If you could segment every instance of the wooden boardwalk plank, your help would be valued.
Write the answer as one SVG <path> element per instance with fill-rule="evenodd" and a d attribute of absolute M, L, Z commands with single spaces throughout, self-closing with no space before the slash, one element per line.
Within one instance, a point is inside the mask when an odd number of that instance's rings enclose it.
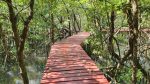
<path fill-rule="evenodd" d="M 90 34 L 86 32 L 82 32 L 72 36 L 66 39 L 59 42 L 57 42 L 53 45 L 52 46 L 47 62 L 43 74 L 41 81 L 41 84 L 108 84 L 108 82 L 106 78 L 104 76 L 102 72 L 100 72 L 98 68 L 92 60 L 82 48 L 80 45 Z"/>

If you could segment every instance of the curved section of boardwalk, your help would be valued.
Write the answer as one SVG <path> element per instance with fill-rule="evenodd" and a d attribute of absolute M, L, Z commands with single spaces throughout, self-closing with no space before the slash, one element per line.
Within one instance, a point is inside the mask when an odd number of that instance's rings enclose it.
<path fill-rule="evenodd" d="M 101 73 L 95 64 L 87 54 L 82 48 L 80 45 L 90 34 L 85 32 L 81 32 L 83 33 L 79 33 L 76 35 L 74 35 L 62 41 L 56 43 L 52 46 L 50 54 L 48 58 L 46 66 L 41 80 L 41 84 L 94 84 L 108 84 L 108 82 L 106 78 L 104 77 L 103 73 Z"/>

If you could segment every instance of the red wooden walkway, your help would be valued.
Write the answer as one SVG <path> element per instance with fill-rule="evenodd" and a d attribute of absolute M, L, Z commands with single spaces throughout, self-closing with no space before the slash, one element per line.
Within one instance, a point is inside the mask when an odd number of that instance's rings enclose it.
<path fill-rule="evenodd" d="M 108 82 L 106 78 L 104 76 L 102 72 L 100 72 L 98 68 L 95 64 L 87 54 L 82 48 L 80 45 L 90 34 L 86 32 L 83 32 L 81 33 L 76 34 L 78 35 L 74 35 L 62 41 L 58 42 L 57 42 L 52 46 L 50 54 L 48 58 L 46 66 L 41 80 L 41 84 L 94 84 L 108 84 Z"/>

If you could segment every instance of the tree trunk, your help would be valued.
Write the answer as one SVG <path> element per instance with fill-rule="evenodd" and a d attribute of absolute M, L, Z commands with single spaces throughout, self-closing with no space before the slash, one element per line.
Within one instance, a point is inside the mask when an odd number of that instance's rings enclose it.
<path fill-rule="evenodd" d="M 76 24 L 76 17 L 74 13 L 73 14 L 73 19 L 72 20 L 73 26 L 75 33 L 77 33 Z"/>
<path fill-rule="evenodd" d="M 29 7 L 30 7 L 30 11 L 29 15 L 24 22 L 24 28 L 20 37 L 19 34 L 17 26 L 17 21 L 18 17 L 19 16 L 15 15 L 15 11 L 14 11 L 12 2 L 13 1 L 9 0 L 4 1 L 6 2 L 9 10 L 9 18 L 11 23 L 12 31 L 13 29 L 14 38 L 16 46 L 17 59 L 19 63 L 20 71 L 24 84 L 29 84 L 29 82 L 28 78 L 27 73 L 24 62 L 24 55 L 23 53 L 25 44 L 25 40 L 26 40 L 29 27 L 29 24 L 33 17 L 33 12 L 34 0 L 30 0 Z"/>
<path fill-rule="evenodd" d="M 132 7 L 127 10 L 127 15 L 129 27 L 129 45 L 131 53 L 132 59 L 132 68 L 133 72 L 132 73 L 132 84 L 136 84 L 137 80 L 137 76 L 136 78 L 137 72 L 137 63 L 136 65 L 137 61 L 137 57 L 138 47 L 137 48 L 138 43 L 137 38 L 138 40 L 138 31 L 139 33 L 138 28 L 138 0 L 130 0 L 129 3 L 131 6 Z"/>
<path fill-rule="evenodd" d="M 25 84 L 29 84 L 29 81 L 27 73 L 24 62 L 24 58 L 23 51 L 18 51 L 17 53 L 18 59 L 20 70 L 21 75 L 23 79 L 23 83 Z"/>
<path fill-rule="evenodd" d="M 51 27 L 50 31 L 51 35 L 51 41 L 54 45 L 55 40 L 54 39 L 54 17 L 52 12 L 51 17 Z"/>
<path fill-rule="evenodd" d="M 69 24 L 68 26 L 69 30 L 69 36 L 73 35 L 72 34 L 71 25 L 70 19 L 70 16 L 68 16 Z"/>
<path fill-rule="evenodd" d="M 115 17 L 115 13 L 113 9 L 112 8 L 111 15 L 110 22 L 111 20 L 109 33 L 108 44 L 108 48 L 109 52 L 114 60 L 119 62 L 120 58 L 118 54 L 115 52 L 114 47 L 113 41 L 114 37 L 114 29 L 115 29 L 114 25 Z"/>

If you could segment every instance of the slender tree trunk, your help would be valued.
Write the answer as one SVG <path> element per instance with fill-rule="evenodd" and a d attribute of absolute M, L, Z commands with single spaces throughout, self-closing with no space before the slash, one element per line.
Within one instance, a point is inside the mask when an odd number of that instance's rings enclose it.
<path fill-rule="evenodd" d="M 115 52 L 114 47 L 113 41 L 114 37 L 114 32 L 115 26 L 114 25 L 115 17 L 115 13 L 113 9 L 112 8 L 111 15 L 110 22 L 111 20 L 109 33 L 108 44 L 108 48 L 110 55 L 111 53 L 112 58 L 116 58 L 114 60 L 118 61 L 119 63 L 120 58 L 118 54 Z"/>
<path fill-rule="evenodd" d="M 77 33 L 76 24 L 76 17 L 74 13 L 73 14 L 73 19 L 72 20 L 73 26 L 75 33 Z"/>
<path fill-rule="evenodd" d="M 29 84 L 29 81 L 27 73 L 24 62 L 24 58 L 23 51 L 19 51 L 17 52 L 18 58 L 18 60 L 20 68 L 20 72 L 23 79 L 24 84 Z"/>
<path fill-rule="evenodd" d="M 29 82 L 28 78 L 27 73 L 24 62 L 24 54 L 23 54 L 25 42 L 26 40 L 29 27 L 29 24 L 33 17 L 33 12 L 34 0 L 30 0 L 29 7 L 30 7 L 30 11 L 29 15 L 24 22 L 24 28 L 20 37 L 19 34 L 17 26 L 17 21 L 18 17 L 15 13 L 14 9 L 13 8 L 12 0 L 6 0 L 5 3 L 6 1 L 9 11 L 9 18 L 11 23 L 12 31 L 13 29 L 14 38 L 16 46 L 17 56 L 18 64 L 19 62 L 20 71 L 24 84 L 29 84 Z"/>
<path fill-rule="evenodd" d="M 138 43 L 137 38 L 138 40 L 138 32 L 139 34 L 138 27 L 138 0 L 129 0 L 129 4 L 131 5 L 131 8 L 127 10 L 127 15 L 129 27 L 129 37 L 130 35 L 129 40 L 129 45 L 131 53 L 132 59 L 132 71 L 133 69 L 132 76 L 132 84 L 136 84 L 137 80 L 137 76 L 136 78 L 137 74 L 137 55 L 138 49 L 137 51 L 138 46 L 137 48 Z"/>
<path fill-rule="evenodd" d="M 107 25 L 109 26 L 110 21 L 109 18 L 110 18 L 109 15 L 108 10 L 106 10 L 107 20 Z M 105 7 L 107 7 L 107 0 L 103 1 L 105 2 Z"/>
<path fill-rule="evenodd" d="M 6 0 L 7 5 L 9 10 L 9 17 L 11 24 L 14 36 L 15 44 L 16 44 L 16 48 L 18 51 L 19 43 L 19 39 L 20 41 L 17 27 L 17 16 L 15 14 L 12 3 L 12 0 Z"/>
<path fill-rule="evenodd" d="M 130 21 L 128 21 L 129 25 L 130 35 L 131 42 L 130 40 L 130 46 L 132 50 L 132 55 L 133 67 L 132 82 L 134 84 L 136 84 L 137 80 L 137 76 L 136 78 L 137 73 L 137 69 L 138 69 L 142 72 L 144 76 L 148 81 L 149 83 L 150 81 L 149 74 L 144 70 L 139 62 L 138 55 L 138 45 L 137 47 L 138 43 L 138 39 L 137 41 L 139 34 L 139 28 L 138 30 L 139 26 L 139 12 L 138 8 L 139 10 L 138 5 L 139 0 L 129 0 L 129 2 L 131 5 L 132 9 L 132 13 L 129 12 L 131 12 L 131 8 L 130 10 L 128 10 L 129 15 L 128 13 L 128 17 Z"/>
<path fill-rule="evenodd" d="M 74 16 L 74 20 L 78 28 L 77 32 L 81 31 L 80 30 L 80 23 L 79 23 L 77 18 L 73 10 Z"/>
<path fill-rule="evenodd" d="M 51 36 L 51 41 L 54 45 L 55 40 L 54 39 L 55 34 L 54 36 L 54 17 L 52 12 L 51 17 L 51 23 L 52 25 L 50 30 Z"/>
<path fill-rule="evenodd" d="M 69 21 L 69 26 L 68 24 L 69 30 L 69 36 L 73 35 L 72 34 L 71 26 L 71 22 Z M 70 20 L 70 17 L 68 15 L 68 19 Z"/>
<path fill-rule="evenodd" d="M 133 58 L 133 68 L 132 81 L 133 84 L 136 84 L 137 80 L 137 76 L 136 78 L 137 74 L 137 66 L 136 68 L 137 63 L 136 65 L 137 60 L 137 56 L 138 48 L 137 50 L 138 46 L 137 48 L 138 43 L 137 38 L 138 40 L 138 25 L 139 27 L 138 22 L 138 0 L 130 0 L 130 2 L 132 6 L 132 9 L 133 13 L 132 11 L 133 15 L 133 24 L 132 22 L 133 28 L 132 27 L 133 31 L 133 36 L 134 34 L 133 43 L 134 41 L 133 45 L 134 43 L 133 48 L 133 56 L 132 54 Z"/>
<path fill-rule="evenodd" d="M 79 32 L 83 30 L 81 30 L 82 24 L 81 15 L 79 15 Z"/>

